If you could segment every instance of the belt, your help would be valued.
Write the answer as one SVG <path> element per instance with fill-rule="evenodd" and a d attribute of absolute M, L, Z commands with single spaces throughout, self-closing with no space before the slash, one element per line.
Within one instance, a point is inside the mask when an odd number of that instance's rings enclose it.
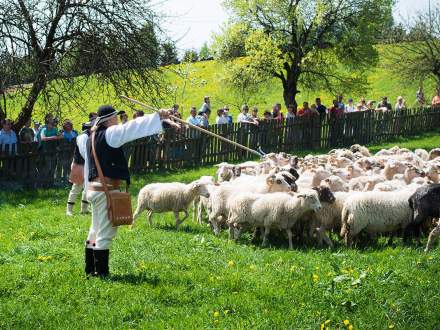
<path fill-rule="evenodd" d="M 104 192 L 104 187 L 100 186 L 89 186 L 88 189 L 89 191 L 93 191 Z M 107 185 L 107 188 L 109 191 L 114 190 L 119 190 L 119 185 L 117 186 Z"/>
<path fill-rule="evenodd" d="M 106 177 L 104 179 L 108 190 L 119 190 L 120 186 L 120 181 L 122 180 L 116 179 L 114 179 Z M 88 188 L 88 190 L 93 191 L 105 191 L 99 178 L 97 178 L 91 181 L 92 182 L 96 182 L 100 184 L 99 186 L 90 184 Z"/>

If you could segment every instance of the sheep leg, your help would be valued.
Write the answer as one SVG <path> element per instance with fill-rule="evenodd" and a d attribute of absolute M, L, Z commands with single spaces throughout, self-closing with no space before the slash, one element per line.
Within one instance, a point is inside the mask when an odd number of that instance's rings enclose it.
<path fill-rule="evenodd" d="M 178 230 L 180 223 L 181 225 L 181 220 L 179 218 L 179 211 L 173 211 L 173 212 L 175 219 L 176 226 L 176 230 Z"/>
<path fill-rule="evenodd" d="M 318 240 L 319 245 L 323 245 L 322 244 L 323 239 L 327 245 L 331 248 L 333 248 L 333 244 L 331 240 L 327 234 L 325 228 L 321 227 L 320 227 L 315 230 L 317 230 Z"/>
<path fill-rule="evenodd" d="M 235 230 L 233 224 L 229 224 L 229 238 L 230 240 L 234 240 L 235 238 Z"/>
<path fill-rule="evenodd" d="M 430 233 L 428 237 L 428 241 L 425 250 L 425 252 L 427 252 L 431 249 L 433 240 L 438 236 L 440 235 L 440 220 L 437 224 L 437 225 Z"/>
<path fill-rule="evenodd" d="M 147 213 L 147 219 L 149 223 L 150 226 L 154 225 L 152 223 L 152 216 L 153 212 L 152 210 L 148 210 Z"/>
<path fill-rule="evenodd" d="M 203 203 L 199 202 L 198 204 L 197 213 L 197 220 L 198 224 L 202 225 L 203 221 Z"/>
<path fill-rule="evenodd" d="M 189 215 L 188 210 L 183 210 L 184 214 L 184 217 L 180 220 L 180 224 L 181 223 L 189 217 Z"/>
<path fill-rule="evenodd" d="M 267 246 L 267 239 L 270 232 L 270 227 L 266 227 L 264 228 L 263 239 L 262 245 L 263 247 Z"/>
<path fill-rule="evenodd" d="M 289 249 L 291 250 L 293 249 L 292 234 L 292 230 L 289 228 L 287 229 L 286 230 L 288 237 L 289 245 Z"/>

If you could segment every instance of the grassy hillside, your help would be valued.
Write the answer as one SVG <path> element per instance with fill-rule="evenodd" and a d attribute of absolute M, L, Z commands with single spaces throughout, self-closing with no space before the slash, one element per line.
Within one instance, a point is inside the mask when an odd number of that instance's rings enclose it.
<path fill-rule="evenodd" d="M 17 193 L 0 192 L 0 329 L 29 329 L 33 328 L 60 329 L 96 328 L 101 329 L 165 328 L 188 329 L 214 328 L 231 329 L 319 329 L 323 325 L 332 329 L 392 329 L 436 329 L 440 323 L 440 312 L 437 307 L 440 290 L 438 283 L 440 247 L 426 255 L 421 247 L 403 245 L 400 238 L 391 246 L 385 244 L 385 240 L 366 248 L 348 249 L 338 242 L 333 250 L 300 245 L 291 251 L 287 250 L 285 241 L 273 242 L 269 249 L 252 245 L 247 235 L 238 243 L 229 242 L 225 233 L 216 238 L 205 225 L 201 226 L 188 219 L 176 233 L 171 214 L 153 215 L 154 226 L 150 228 L 145 221 L 145 215 L 138 219 L 136 229 L 121 228 L 111 251 L 111 277 L 104 281 L 94 278 L 87 280 L 83 274 L 83 255 L 84 241 L 90 222 L 90 216 L 65 217 L 64 213 L 68 190 L 39 190 Z M 203 168 L 185 172 L 150 174 L 135 178 L 131 189 L 134 197 L 144 184 L 152 182 L 190 181 L 201 176 L 215 173 L 213 168 Z M 403 147 L 439 147 L 440 138 L 431 136 L 398 144 Z"/>
<path fill-rule="evenodd" d="M 238 107 L 243 102 L 240 98 L 232 96 L 221 84 L 220 75 L 223 69 L 222 64 L 216 61 L 207 61 L 191 64 L 182 64 L 164 68 L 165 79 L 168 87 L 164 92 L 168 97 L 163 107 L 168 107 L 174 103 L 180 104 L 184 117 L 188 116 L 190 106 L 194 105 L 198 108 L 202 105 L 204 95 L 211 95 L 212 107 L 216 109 L 228 103 L 235 116 L 238 112 Z M 390 65 L 385 61 L 384 56 L 389 46 L 383 46 L 379 48 L 381 54 L 379 66 L 368 74 L 368 81 L 370 85 L 370 89 L 367 95 L 346 95 L 346 100 L 351 96 L 357 101 L 361 96 L 378 101 L 385 95 L 389 97 L 389 101 L 394 105 L 397 96 L 401 95 L 406 99 L 409 106 L 413 105 L 415 101 L 415 94 L 418 88 L 418 81 L 402 83 L 391 69 Z M 73 90 L 70 95 L 78 104 L 69 109 L 64 104 L 60 104 L 61 113 L 59 117 L 73 119 L 77 125 L 85 120 L 86 112 L 95 111 L 100 104 L 109 103 L 121 106 L 124 110 L 129 110 L 127 106 L 122 104 L 117 98 L 108 98 L 99 93 L 96 80 L 92 79 L 81 94 L 76 96 Z M 266 85 L 262 93 L 254 97 L 250 105 L 257 105 L 260 109 L 261 114 L 273 104 L 278 102 L 283 103 L 281 83 L 278 79 L 274 79 Z M 298 97 L 298 102 L 309 101 L 313 103 L 316 97 L 320 96 L 326 105 L 330 104 L 334 96 L 322 91 L 316 92 L 299 89 L 303 91 Z M 434 93 L 434 86 L 428 80 L 425 84 L 425 96 L 429 101 Z M 18 113 L 21 100 L 11 100 L 10 106 L 13 118 Z M 42 114 L 51 110 L 43 108 L 42 103 L 38 102 L 36 108 L 36 118 L 41 120 Z M 52 100 L 57 101 L 56 95 L 52 94 Z"/>

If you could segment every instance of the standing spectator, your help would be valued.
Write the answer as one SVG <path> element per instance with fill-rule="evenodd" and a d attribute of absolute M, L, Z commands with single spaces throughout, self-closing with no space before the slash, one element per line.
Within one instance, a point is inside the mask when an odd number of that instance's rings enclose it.
<path fill-rule="evenodd" d="M 197 111 L 195 107 L 193 105 L 190 110 L 190 115 L 187 119 L 187 122 L 190 124 L 197 126 L 202 126 L 202 124 L 199 117 L 197 115 Z"/>
<path fill-rule="evenodd" d="M 30 127 L 31 123 L 31 119 L 29 119 L 25 124 L 25 126 L 20 130 L 19 135 L 20 143 L 28 144 L 33 142 L 34 140 L 35 134 L 33 129 L 31 128 Z"/>
<path fill-rule="evenodd" d="M 417 90 L 416 95 L 416 102 L 420 108 L 424 106 L 426 101 L 425 98 L 422 85 L 421 84 L 419 90 Z"/>
<path fill-rule="evenodd" d="M 199 111 L 199 113 L 197 117 L 199 118 L 201 124 L 200 126 L 206 129 L 210 128 L 209 127 L 209 119 L 211 112 L 211 110 L 210 109 L 206 109 L 206 111 L 202 112 L 203 111 Z"/>
<path fill-rule="evenodd" d="M 277 104 L 275 104 L 272 109 L 272 119 L 282 121 L 284 118 L 283 114 L 282 114 L 280 106 Z"/>
<path fill-rule="evenodd" d="M 326 114 L 327 110 L 327 109 L 321 102 L 321 98 L 317 97 L 319 98 L 316 98 L 315 103 L 316 101 L 317 110 L 320 115 L 320 116 L 324 116 Z"/>
<path fill-rule="evenodd" d="M 73 125 L 71 121 L 67 119 L 67 120 L 64 121 L 63 126 L 63 137 L 66 141 L 70 142 L 78 136 L 78 132 L 77 131 L 73 129 Z"/>
<path fill-rule="evenodd" d="M 358 112 L 363 111 L 364 111 L 362 103 L 358 103 L 356 106 L 356 111 L 360 111 Z"/>
<path fill-rule="evenodd" d="M 225 114 L 225 113 L 224 109 L 218 109 L 217 112 L 216 124 L 219 125 L 227 124 L 229 123 L 229 119 Z"/>
<path fill-rule="evenodd" d="M 343 115 L 344 111 L 344 109 L 340 107 L 340 102 L 337 101 L 339 100 L 333 100 L 333 106 L 327 110 L 329 114 L 331 119 L 338 119 Z"/>
<path fill-rule="evenodd" d="M 317 112 L 317 108 L 316 104 L 312 104 L 310 107 L 309 116 L 310 117 L 318 116 L 319 114 L 318 110 Z"/>
<path fill-rule="evenodd" d="M 346 105 L 344 111 L 345 109 L 345 113 L 351 113 L 356 111 L 356 108 L 353 102 L 353 99 L 351 98 L 348 99 L 348 104 Z"/>
<path fill-rule="evenodd" d="M 226 104 L 223 109 L 224 109 L 225 116 L 228 118 L 228 124 L 232 124 L 233 122 L 233 118 L 231 114 L 229 112 L 230 109 L 229 108 Z"/>
<path fill-rule="evenodd" d="M 16 134 L 12 129 L 12 120 L 6 118 L 3 122 L 2 127 L 4 127 L 0 131 L 0 150 L 2 153 L 6 151 L 7 148 L 9 154 L 12 155 L 12 154 L 16 154 L 17 150 L 17 138 Z"/>
<path fill-rule="evenodd" d="M 363 111 L 369 110 L 368 109 L 365 98 L 363 96 L 360 100 L 361 108 L 362 112 Z"/>
<path fill-rule="evenodd" d="M 303 107 L 298 110 L 297 112 L 297 116 L 300 117 L 305 116 L 310 112 L 309 103 L 307 102 L 303 102 Z"/>
<path fill-rule="evenodd" d="M 343 95 L 341 95 L 343 94 L 339 95 L 337 99 L 338 103 L 338 107 L 344 110 L 345 108 L 345 104 L 343 102 Z"/>
<path fill-rule="evenodd" d="M 263 116 L 263 120 L 266 122 L 270 121 L 272 119 L 272 115 L 270 111 L 268 110 L 264 112 Z"/>
<path fill-rule="evenodd" d="M 368 100 L 366 104 L 367 110 L 374 110 L 387 111 L 387 108 L 386 107 L 380 108 L 375 108 L 374 103 L 376 102 L 373 100 Z"/>
<path fill-rule="evenodd" d="M 432 107 L 440 107 L 440 87 L 438 87 L 437 90 L 436 95 L 433 97 L 432 102 Z"/>
<path fill-rule="evenodd" d="M 58 129 L 54 126 L 55 120 L 53 119 L 49 120 L 45 126 L 41 131 L 41 140 L 43 143 L 45 142 L 58 140 L 63 138 L 63 136 L 59 134 Z"/>
<path fill-rule="evenodd" d="M 128 117 L 125 111 L 121 111 L 120 116 L 120 118 L 121 124 L 125 124 L 128 120 Z"/>
<path fill-rule="evenodd" d="M 252 110 L 251 117 L 254 121 L 254 122 L 258 123 L 260 119 L 259 120 L 258 113 L 258 109 L 255 105 Z"/>
<path fill-rule="evenodd" d="M 403 112 L 401 111 L 406 109 L 406 107 L 405 101 L 402 96 L 398 96 L 397 98 L 397 102 L 395 106 L 395 110 L 398 115 L 399 115 Z"/>
<path fill-rule="evenodd" d="M 209 95 L 204 97 L 204 102 L 201 107 L 199 111 L 199 113 L 201 112 L 203 113 L 207 111 L 207 110 L 211 110 L 210 99 Z"/>
<path fill-rule="evenodd" d="M 295 118 L 296 114 L 295 108 L 294 105 L 290 104 L 289 104 L 287 108 L 287 112 L 286 117 L 287 120 Z"/>
<path fill-rule="evenodd" d="M 40 131 L 40 122 L 36 121 L 35 120 L 33 129 L 34 135 L 34 141 L 32 142 L 41 142 L 39 141 Z"/>
<path fill-rule="evenodd" d="M 378 104 L 378 108 L 382 108 L 387 109 L 384 111 L 391 111 L 392 109 L 392 105 L 389 103 L 388 102 L 387 96 L 385 96 L 381 99 L 383 100 Z"/>
<path fill-rule="evenodd" d="M 249 114 L 249 108 L 247 104 L 243 105 L 241 109 L 241 113 L 238 115 L 237 120 L 238 123 L 244 123 L 255 124 L 254 120 L 252 118 Z"/>

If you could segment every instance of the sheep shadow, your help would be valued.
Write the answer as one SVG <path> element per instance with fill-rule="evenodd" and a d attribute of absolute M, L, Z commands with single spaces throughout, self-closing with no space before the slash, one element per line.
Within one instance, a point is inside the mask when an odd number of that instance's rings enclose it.
<path fill-rule="evenodd" d="M 382 251 L 390 248 L 394 249 L 399 247 L 410 248 L 417 250 L 423 250 L 424 246 L 423 241 L 420 245 L 415 242 L 405 242 L 401 237 L 395 237 L 392 242 L 388 242 L 388 237 L 385 236 L 373 241 L 368 240 L 368 237 L 364 236 L 352 247 L 347 247 L 342 240 L 333 234 L 331 237 L 333 244 L 333 248 L 323 243 L 323 245 L 319 246 L 314 238 L 309 238 L 293 237 L 293 250 L 302 252 L 317 251 L 329 251 L 352 250 L 356 250 L 362 252 Z M 276 249 L 289 250 L 287 235 L 284 236 L 282 232 L 272 232 L 268 238 L 268 245 L 265 247 L 261 246 L 262 241 L 259 237 L 255 239 L 250 233 L 244 233 L 236 243 L 242 245 L 252 245 L 258 249 Z"/>
<path fill-rule="evenodd" d="M 178 230 L 176 230 L 176 226 L 174 224 L 170 224 L 166 223 L 167 224 L 161 224 L 155 227 L 157 229 L 169 232 L 181 232 L 191 234 L 202 234 L 211 233 L 211 231 L 208 227 L 200 226 L 201 225 L 193 226 L 184 223 L 180 225 Z"/>
<path fill-rule="evenodd" d="M 160 284 L 161 280 L 159 276 L 158 275 L 145 272 L 142 272 L 134 274 L 132 273 L 124 274 L 120 274 L 110 275 L 109 279 L 107 279 L 111 282 L 119 282 L 121 283 L 137 285 L 142 284 L 148 284 L 154 287 L 158 286 Z"/>

